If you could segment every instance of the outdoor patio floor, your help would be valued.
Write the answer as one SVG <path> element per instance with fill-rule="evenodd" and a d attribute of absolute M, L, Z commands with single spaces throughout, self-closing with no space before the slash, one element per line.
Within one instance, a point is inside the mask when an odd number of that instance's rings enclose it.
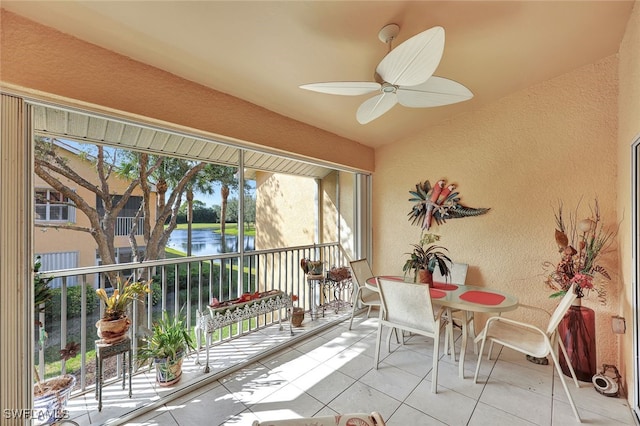
<path fill-rule="evenodd" d="M 483 362 L 478 385 L 472 382 L 477 358 L 469 344 L 465 366 L 465 380 L 459 378 L 457 366 L 449 356 L 441 355 L 438 379 L 438 394 L 430 393 L 432 341 L 420 336 L 410 336 L 402 347 L 392 340 L 391 354 L 383 348 L 380 367 L 375 371 L 373 363 L 377 326 L 377 312 L 368 319 L 362 315 L 355 319 L 353 330 L 348 330 L 348 313 L 329 313 L 316 321 L 306 320 L 293 337 L 289 335 L 287 323 L 284 332 L 274 326 L 211 348 L 211 374 L 203 375 L 201 366 L 195 365 L 195 355 L 185 361 L 183 377 L 179 384 L 170 388 L 157 387 L 153 373 L 136 374 L 133 379 L 133 398 L 129 399 L 120 382 L 106 386 L 103 391 L 103 410 L 99 413 L 93 392 L 70 400 L 68 408 L 72 419 L 80 425 L 101 424 L 160 425 L 251 425 L 252 421 L 354 412 L 379 411 L 389 425 L 563 425 L 577 424 L 559 379 L 551 365 L 543 366 L 530 363 L 520 354 L 505 348 L 494 348 L 494 359 Z M 570 389 L 584 423 L 592 425 L 636 425 L 627 399 L 605 397 L 596 392 L 591 384 L 582 382 L 579 390 L 569 381 Z M 160 394 L 177 396 L 169 402 L 159 402 Z M 154 407 L 146 412 L 132 410 L 143 406 Z"/>

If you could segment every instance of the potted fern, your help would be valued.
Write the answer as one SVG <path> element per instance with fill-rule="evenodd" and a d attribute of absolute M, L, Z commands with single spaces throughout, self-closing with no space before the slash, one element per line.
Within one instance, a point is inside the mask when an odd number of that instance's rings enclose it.
<path fill-rule="evenodd" d="M 432 274 L 437 266 L 442 276 L 447 276 L 451 273 L 449 266 L 452 262 L 445 252 L 449 251 L 444 247 L 433 244 L 439 240 L 439 236 L 432 234 L 425 234 L 421 239 L 420 244 L 413 244 L 414 249 L 413 252 L 409 253 L 410 257 L 406 261 L 403 267 L 403 271 L 405 276 L 413 270 L 414 282 L 427 283 L 431 288 L 433 285 L 433 278 Z"/>
<path fill-rule="evenodd" d="M 143 339 L 146 344 L 141 347 L 138 351 L 137 358 L 138 366 L 154 364 L 156 371 L 156 380 L 160 386 L 169 386 L 179 381 L 182 373 L 182 360 L 189 350 L 195 349 L 193 339 L 184 325 L 184 320 L 181 315 L 171 318 L 167 312 L 163 311 L 162 318 L 155 322 L 150 336 Z"/>

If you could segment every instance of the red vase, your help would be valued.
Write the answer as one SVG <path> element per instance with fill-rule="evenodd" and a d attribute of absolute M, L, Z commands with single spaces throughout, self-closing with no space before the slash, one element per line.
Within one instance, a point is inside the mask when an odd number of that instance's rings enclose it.
<path fill-rule="evenodd" d="M 591 309 L 578 304 L 571 306 L 560 323 L 558 329 L 559 337 L 562 341 L 567 351 L 568 360 L 572 365 L 578 380 L 586 382 L 591 382 L 594 374 L 596 374 L 596 351 L 595 328 L 595 312 Z M 559 360 L 562 371 L 567 376 L 571 376 L 567 361 L 559 348 Z"/>

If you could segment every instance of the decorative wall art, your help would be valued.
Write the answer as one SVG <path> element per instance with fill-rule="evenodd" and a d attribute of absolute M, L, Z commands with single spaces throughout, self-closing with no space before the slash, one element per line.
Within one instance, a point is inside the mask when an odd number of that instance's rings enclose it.
<path fill-rule="evenodd" d="M 446 185 L 446 180 L 439 180 L 432 188 L 428 180 L 421 183 L 416 184 L 415 191 L 411 190 L 409 192 L 412 197 L 408 200 L 414 204 L 408 215 L 412 224 L 421 226 L 423 230 L 430 230 L 433 218 L 437 224 L 441 225 L 450 219 L 481 215 L 486 213 L 491 209 L 487 208 L 475 208 L 467 207 L 459 203 L 459 192 L 455 192 L 456 187 L 454 184 Z"/>

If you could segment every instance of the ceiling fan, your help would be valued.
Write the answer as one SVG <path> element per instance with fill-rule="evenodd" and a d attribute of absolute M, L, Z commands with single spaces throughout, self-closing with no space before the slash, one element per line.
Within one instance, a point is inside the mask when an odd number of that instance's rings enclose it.
<path fill-rule="evenodd" d="M 305 84 L 298 87 L 304 89 L 329 94 L 353 96 L 379 92 L 377 95 L 363 102 L 358 109 L 356 115 L 357 121 L 362 124 L 369 123 L 391 109 L 397 103 L 407 107 L 432 107 L 446 105 L 464 101 L 473 98 L 473 93 L 460 83 L 444 78 L 432 75 L 438 66 L 444 50 L 444 28 L 437 26 L 422 32 L 405 41 L 392 50 L 390 45 L 399 32 L 399 25 L 389 24 L 381 29 L 378 36 L 380 40 L 389 45 L 389 52 L 377 66 L 374 77 L 375 82 L 325 82 Z"/>

